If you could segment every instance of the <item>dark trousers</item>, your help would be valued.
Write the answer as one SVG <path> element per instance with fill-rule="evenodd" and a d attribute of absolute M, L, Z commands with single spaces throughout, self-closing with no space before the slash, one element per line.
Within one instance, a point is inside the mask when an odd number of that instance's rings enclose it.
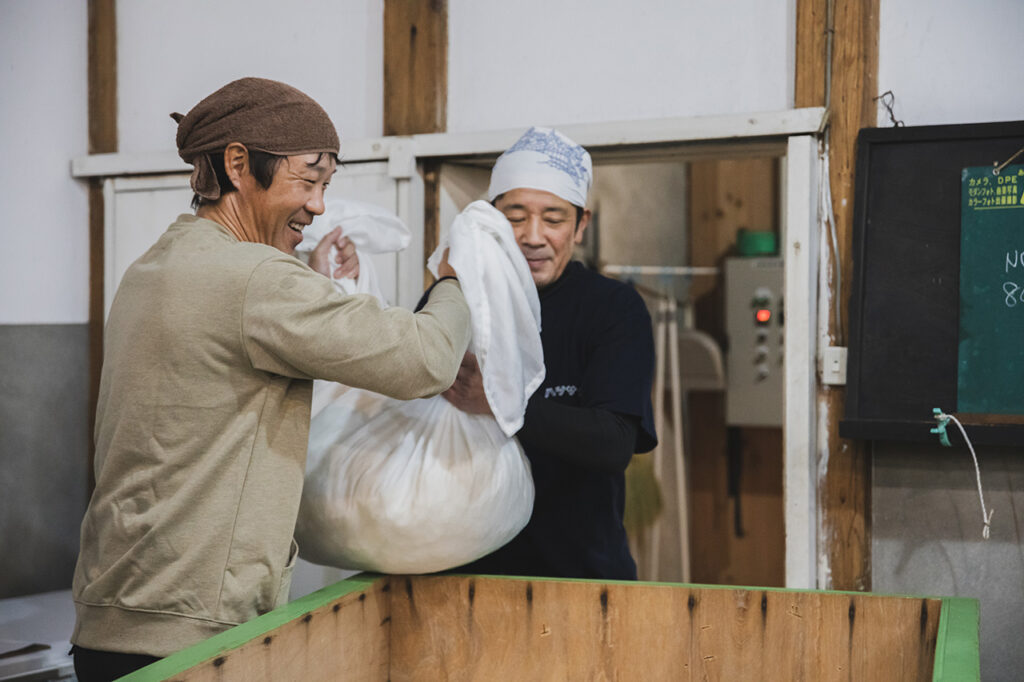
<path fill-rule="evenodd" d="M 160 658 L 146 655 L 103 651 L 88 649 L 75 645 L 72 650 L 75 672 L 79 682 L 107 682 L 126 675 L 161 659 Z"/>

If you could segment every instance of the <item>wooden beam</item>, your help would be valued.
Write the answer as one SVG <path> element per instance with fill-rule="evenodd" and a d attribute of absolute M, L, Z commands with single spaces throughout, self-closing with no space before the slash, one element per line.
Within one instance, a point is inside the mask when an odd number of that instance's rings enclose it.
<path fill-rule="evenodd" d="M 447 0 L 384 0 L 384 113 L 383 130 L 385 135 L 409 135 L 445 132 L 447 119 L 447 29 L 448 17 Z M 440 193 L 440 163 L 432 160 L 424 163 L 424 257 L 433 252 L 440 232 L 439 219 Z M 433 281 L 432 274 L 424 266 L 424 287 Z"/>
<path fill-rule="evenodd" d="M 852 233 L 857 132 L 863 127 L 873 127 L 876 122 L 874 99 L 877 92 L 879 21 L 879 0 L 797 0 L 796 106 L 826 105 L 829 109 L 829 178 L 839 250 L 838 259 L 842 282 L 852 281 Z M 818 408 L 825 419 L 819 442 L 828 455 L 819 477 L 819 501 L 821 516 L 820 556 L 827 558 L 827 568 L 819 578 L 819 587 L 854 590 L 871 589 L 871 539 L 870 535 L 871 461 L 868 443 L 839 438 L 837 424 L 844 410 L 845 388 L 824 386 L 819 389 Z M 843 330 L 848 329 L 848 289 L 837 296 L 834 262 L 821 264 L 828 278 L 829 309 L 839 306 L 841 323 L 837 326 L 834 315 L 829 315 L 829 340 L 832 345 L 847 345 Z M 829 87 L 825 88 L 825 74 L 829 74 Z M 827 38 L 831 37 L 831 51 L 827 47 Z"/>
<path fill-rule="evenodd" d="M 796 57 L 794 104 L 796 108 L 826 106 L 826 83 L 827 41 L 828 27 L 826 21 L 828 0 L 797 0 L 796 39 Z"/>
<path fill-rule="evenodd" d="M 447 35 L 448 13 L 447 0 L 384 0 L 384 135 L 405 135 L 442 132 L 446 131 L 447 111 Z"/>
<path fill-rule="evenodd" d="M 423 163 L 424 197 L 424 248 L 423 252 L 425 256 L 433 253 L 438 244 L 440 233 L 440 215 L 441 183 L 440 161 L 433 159 L 426 159 Z M 428 269 L 424 268 L 424 288 L 429 287 L 433 282 L 434 278 Z"/>
<path fill-rule="evenodd" d="M 117 115 L 116 17 L 116 0 L 88 0 L 88 145 L 90 154 L 118 152 Z M 95 483 L 93 475 L 94 445 L 93 432 L 103 353 L 104 295 L 104 209 L 102 179 L 92 177 L 89 181 L 89 237 L 90 241 L 89 324 L 89 407 L 88 486 L 90 495 Z"/>

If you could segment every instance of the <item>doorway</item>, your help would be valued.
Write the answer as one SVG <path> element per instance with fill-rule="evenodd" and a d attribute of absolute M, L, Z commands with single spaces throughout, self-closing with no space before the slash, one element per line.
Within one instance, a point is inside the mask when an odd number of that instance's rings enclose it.
<path fill-rule="evenodd" d="M 593 213 L 592 225 L 574 257 L 604 274 L 631 282 L 643 296 L 655 321 L 658 317 L 658 299 L 669 295 L 677 302 L 681 379 L 674 389 L 682 392 L 683 418 L 673 418 L 672 382 L 665 380 L 659 468 L 648 458 L 636 457 L 627 474 L 627 526 L 641 579 L 735 585 L 785 586 L 785 524 L 783 502 L 783 430 L 780 426 L 726 426 L 725 385 L 714 381 L 716 357 L 720 374 L 727 339 L 723 267 L 725 259 L 735 255 L 738 230 L 769 232 L 781 243 L 781 155 L 777 148 L 764 147 L 730 158 L 694 158 L 684 150 L 656 146 L 625 155 L 594 152 L 594 180 L 588 203 Z M 426 253 L 430 253 L 439 230 L 472 201 L 485 198 L 493 157 L 432 160 L 425 165 L 426 200 Z M 614 272 L 616 266 L 710 269 L 714 272 L 678 276 Z M 680 514 L 677 464 L 684 461 L 684 514 Z M 673 444 L 682 440 L 682 459 Z M 660 500 L 652 515 L 651 496 Z M 676 425 L 681 426 L 682 438 L 675 438 Z"/>

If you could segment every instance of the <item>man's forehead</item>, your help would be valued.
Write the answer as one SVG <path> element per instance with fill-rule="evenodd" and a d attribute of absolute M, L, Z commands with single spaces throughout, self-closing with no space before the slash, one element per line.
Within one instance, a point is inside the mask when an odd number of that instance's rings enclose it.
<path fill-rule="evenodd" d="M 314 152 L 314 153 L 294 155 L 287 157 L 289 167 L 295 171 L 305 170 L 332 175 L 337 171 L 337 164 L 333 155 L 329 153 L 322 153 Z"/>
<path fill-rule="evenodd" d="M 562 211 L 569 212 L 574 208 L 572 204 L 564 199 L 548 191 L 531 188 L 516 188 L 506 192 L 496 199 L 495 204 L 504 209 L 526 209 L 531 208 L 546 211 Z"/>

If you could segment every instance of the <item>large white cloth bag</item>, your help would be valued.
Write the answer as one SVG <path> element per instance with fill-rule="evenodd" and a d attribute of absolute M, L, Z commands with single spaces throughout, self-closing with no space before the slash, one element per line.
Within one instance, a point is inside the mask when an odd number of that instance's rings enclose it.
<path fill-rule="evenodd" d="M 318 386 L 318 411 L 312 419 L 304 490 L 296 531 L 301 555 L 308 560 L 337 567 L 391 573 L 426 573 L 448 569 L 479 558 L 508 542 L 528 523 L 535 493 L 527 459 L 513 435 L 521 425 L 527 400 L 545 377 L 540 339 L 540 307 L 532 277 L 504 216 L 484 201 L 471 204 L 453 223 L 428 263 L 435 272 L 443 249 L 450 246 L 449 261 L 457 272 L 471 311 L 473 334 L 470 350 L 478 356 L 488 401 L 496 417 L 465 414 L 440 397 L 406 402 L 336 384 Z"/>

